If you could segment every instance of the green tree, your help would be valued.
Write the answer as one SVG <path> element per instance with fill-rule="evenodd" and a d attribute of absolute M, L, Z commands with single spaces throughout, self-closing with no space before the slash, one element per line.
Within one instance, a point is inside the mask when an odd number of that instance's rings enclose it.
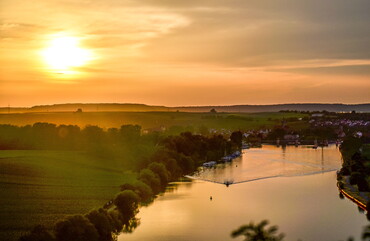
<path fill-rule="evenodd" d="M 128 224 L 129 220 L 135 216 L 138 211 L 138 206 L 140 198 L 139 197 L 134 191 L 130 190 L 124 190 L 118 194 L 114 200 L 114 203 L 116 206 L 121 215 L 121 220 L 124 224 Z"/>
<path fill-rule="evenodd" d="M 232 142 L 233 143 L 239 148 L 241 148 L 242 144 L 242 140 L 243 136 L 241 131 L 236 131 L 232 133 L 230 137 L 230 139 Z"/>
<path fill-rule="evenodd" d="M 122 185 L 121 186 L 121 191 L 127 190 L 131 190 L 138 194 L 139 197 L 142 202 L 147 203 L 151 201 L 153 196 L 153 192 L 151 188 L 145 183 L 141 181 L 136 181 L 133 183 L 126 183 Z"/>
<path fill-rule="evenodd" d="M 161 182 L 158 176 L 152 170 L 145 168 L 140 171 L 138 179 L 143 182 L 150 186 L 154 193 L 156 193 L 160 192 L 161 186 Z"/>
<path fill-rule="evenodd" d="M 21 239 L 18 240 L 23 241 L 55 241 L 55 239 L 51 233 L 47 230 L 45 226 L 41 225 L 36 225 L 31 232 L 19 238 Z"/>
<path fill-rule="evenodd" d="M 268 228 L 267 227 L 267 226 L 269 222 L 266 220 L 264 220 L 257 224 L 254 224 L 252 221 L 250 224 L 242 226 L 232 232 L 231 235 L 234 238 L 241 236 L 245 236 L 245 241 L 279 241 L 283 240 L 285 235 L 283 233 L 277 234 L 278 230 L 278 226 L 272 226 Z"/>
<path fill-rule="evenodd" d="M 99 240 L 102 241 L 109 241 L 113 240 L 112 233 L 114 231 L 114 227 L 113 222 L 110 217 L 107 210 L 105 209 L 100 208 L 99 210 L 94 210 L 87 214 L 86 216 L 92 224 L 93 224 L 99 235 Z"/>
<path fill-rule="evenodd" d="M 160 179 L 161 185 L 163 187 L 165 187 L 167 184 L 169 180 L 169 174 L 164 164 L 163 163 L 153 162 L 150 164 L 149 164 L 148 168 L 156 174 L 157 174 Z"/>
<path fill-rule="evenodd" d="M 57 241 L 99 241 L 99 235 L 93 224 L 85 217 L 81 215 L 74 215 L 76 216 L 71 216 L 64 220 L 57 222 L 55 228 L 55 232 Z"/>

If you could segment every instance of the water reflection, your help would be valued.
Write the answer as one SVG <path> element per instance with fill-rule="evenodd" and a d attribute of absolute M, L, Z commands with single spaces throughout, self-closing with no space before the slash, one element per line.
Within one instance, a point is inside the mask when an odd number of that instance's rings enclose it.
<path fill-rule="evenodd" d="M 357 206 L 348 200 L 339 200 L 336 182 L 336 173 L 327 170 L 339 168 L 341 164 L 341 157 L 339 151 L 333 147 L 315 150 L 301 147 L 287 147 L 283 159 L 283 150 L 272 146 L 265 146 L 261 149 L 250 149 L 245 152 L 242 157 L 231 164 L 204 171 L 200 175 L 204 175 L 211 180 L 222 180 L 226 177 L 241 181 L 261 177 L 276 175 L 285 176 L 280 178 L 272 178 L 230 186 L 229 188 L 215 183 L 198 180 L 191 182 L 177 182 L 171 187 L 171 191 L 157 198 L 151 206 L 141 208 L 138 215 L 142 224 L 131 234 L 120 234 L 118 241 L 135 241 L 143 240 L 160 241 L 187 241 L 191 240 L 202 241 L 212 240 L 216 241 L 235 240 L 230 237 L 230 232 L 241 225 L 268 219 L 287 235 L 285 240 L 343 240 L 350 236 L 354 236 L 356 240 L 360 240 L 360 235 L 367 221 L 365 216 L 357 211 Z M 320 173 L 316 175 L 304 175 L 313 172 Z"/>
<path fill-rule="evenodd" d="M 225 184 L 225 182 L 232 181 L 233 184 L 254 181 L 268 178 L 279 177 L 288 177 L 306 175 L 336 170 L 340 169 L 340 162 L 338 162 L 338 151 L 334 145 L 326 148 L 312 149 L 307 146 L 293 147 L 292 146 L 277 148 L 274 146 L 266 146 L 262 149 L 252 149 L 244 150 L 242 157 L 235 159 L 232 163 L 220 164 L 213 168 L 203 168 L 189 177 L 196 179 L 212 182 Z"/>

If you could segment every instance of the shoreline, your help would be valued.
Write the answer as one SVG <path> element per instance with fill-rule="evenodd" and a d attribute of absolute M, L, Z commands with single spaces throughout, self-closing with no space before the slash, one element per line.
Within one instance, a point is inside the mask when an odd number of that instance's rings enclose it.
<path fill-rule="evenodd" d="M 362 201 L 355 197 L 354 198 L 354 194 L 350 193 L 351 192 L 345 190 L 341 188 L 340 187 L 339 183 L 341 182 L 337 182 L 337 186 L 339 191 L 346 197 L 357 205 L 357 206 L 365 211 L 368 211 L 367 208 L 366 204 Z M 345 183 L 345 185 L 350 185 L 346 183 Z"/>

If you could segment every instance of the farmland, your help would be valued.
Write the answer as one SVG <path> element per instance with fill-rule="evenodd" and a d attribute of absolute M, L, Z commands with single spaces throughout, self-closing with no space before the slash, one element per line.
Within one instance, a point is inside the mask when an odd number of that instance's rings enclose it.
<path fill-rule="evenodd" d="M 89 156 L 83 152 L 61 151 L 39 151 L 35 150 L 27 151 L 16 150 L 14 151 L 0 151 L 0 205 L 2 209 L 0 216 L 0 240 L 13 240 L 23 232 L 27 231 L 37 224 L 43 224 L 50 228 L 59 219 L 72 214 L 85 213 L 94 208 L 102 206 L 119 191 L 119 185 L 134 178 L 135 174 L 124 172 L 120 162 L 105 160 Z"/>
<path fill-rule="evenodd" d="M 45 122 L 57 124 L 71 124 L 83 127 L 87 125 L 97 125 L 103 128 L 118 127 L 127 124 L 137 124 L 141 126 L 145 129 L 164 127 L 170 129 L 190 130 L 197 131 L 199 127 L 204 126 L 208 128 L 221 129 L 251 129 L 274 125 L 284 118 L 304 117 L 306 114 L 294 113 L 282 113 L 278 112 L 272 113 L 218 113 L 214 114 L 210 113 L 171 112 L 85 112 L 81 113 L 67 112 L 52 112 L 48 113 L 30 113 L 8 114 L 0 114 L 0 124 L 24 125 L 33 124 L 36 122 Z"/>

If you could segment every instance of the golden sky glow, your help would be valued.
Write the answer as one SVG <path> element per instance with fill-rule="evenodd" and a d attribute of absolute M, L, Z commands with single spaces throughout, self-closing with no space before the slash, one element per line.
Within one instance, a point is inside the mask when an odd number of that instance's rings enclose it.
<path fill-rule="evenodd" d="M 249 1 L 203 0 L 174 1 L 170 0 L 140 0 L 127 1 L 109 0 L 59 1 L 37 0 L 31 1 L 1 0 L 0 8 L 0 106 L 30 106 L 40 104 L 80 102 L 128 102 L 165 105 L 212 105 L 314 102 L 336 102 L 351 103 L 370 102 L 370 54 L 369 50 L 370 36 L 370 2 L 366 0 L 330 0 L 326 1 L 312 0 L 253 0 Z"/>

